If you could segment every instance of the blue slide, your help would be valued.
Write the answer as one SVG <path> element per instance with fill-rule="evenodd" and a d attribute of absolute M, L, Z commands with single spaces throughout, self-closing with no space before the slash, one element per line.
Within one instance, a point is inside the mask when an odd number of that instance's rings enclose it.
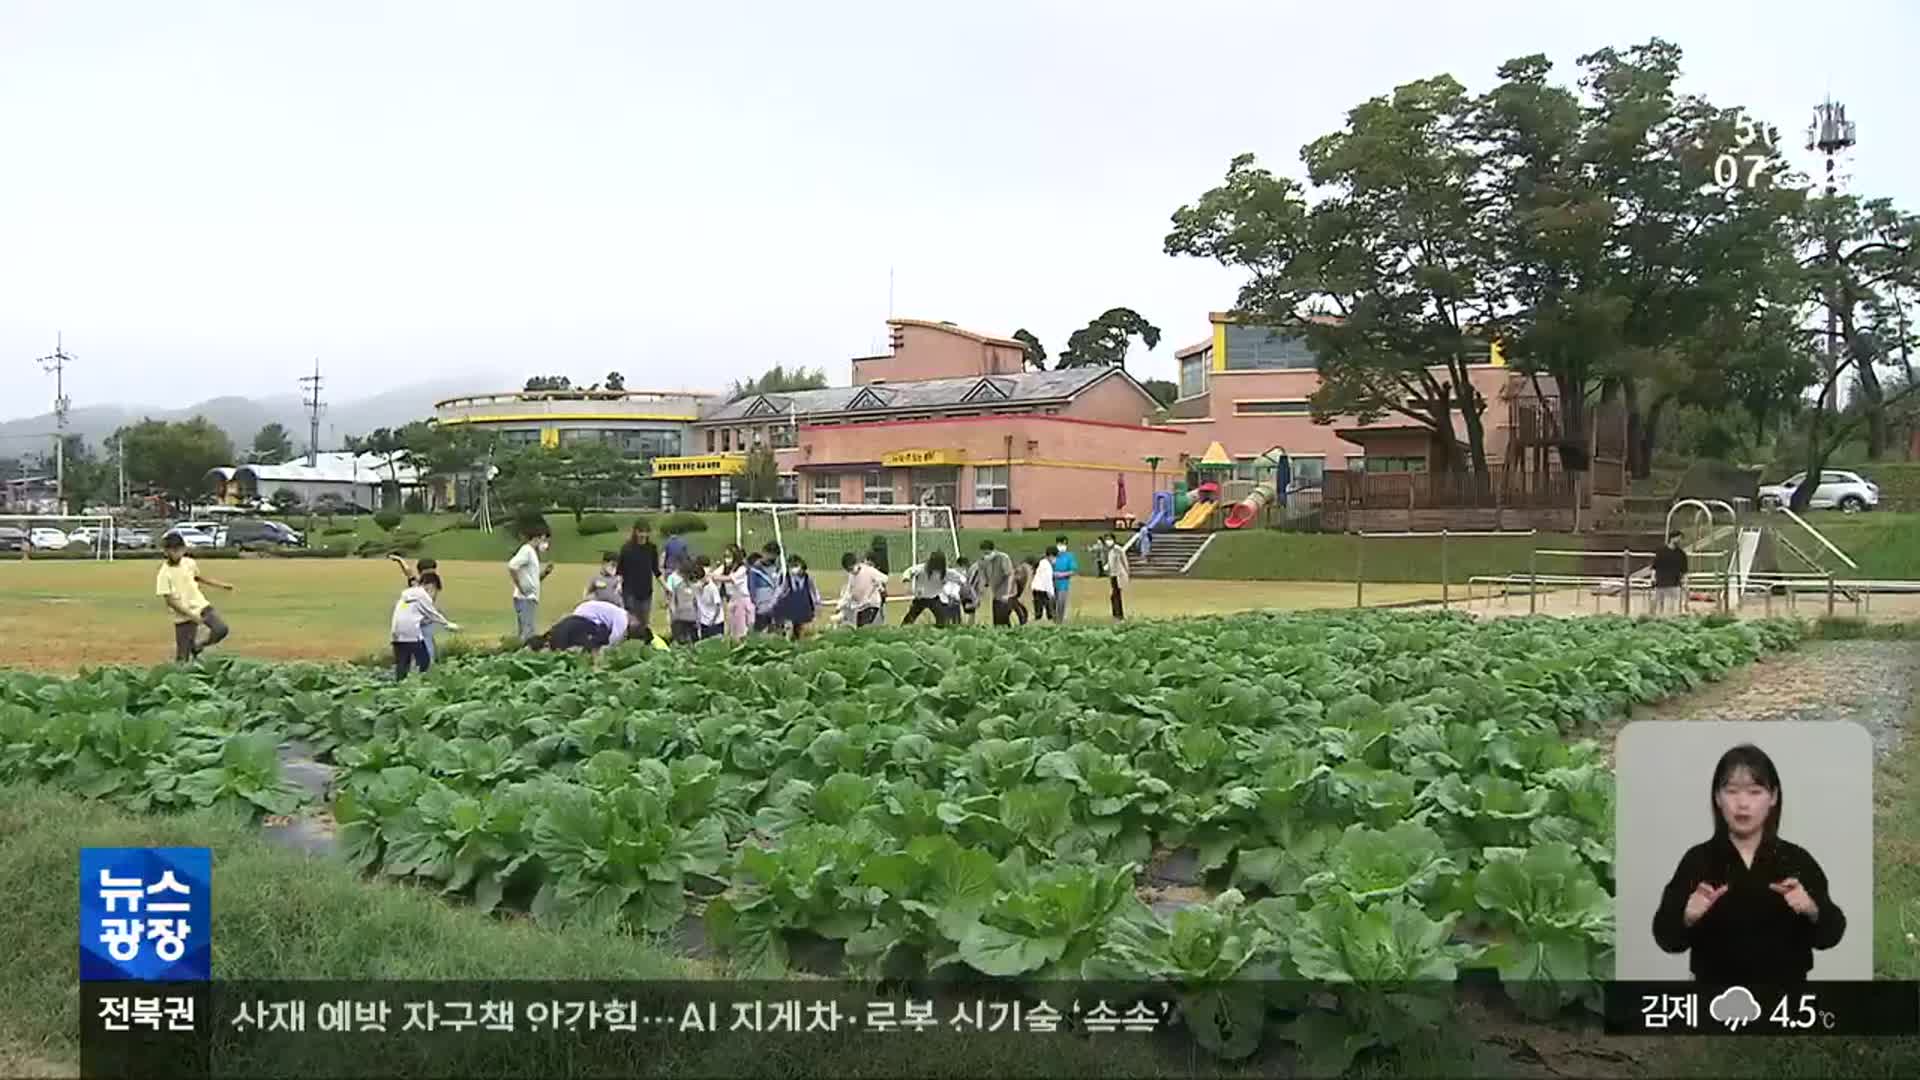
<path fill-rule="evenodd" d="M 1134 549 L 1142 558 L 1149 553 L 1151 532 L 1172 526 L 1174 519 L 1174 494 L 1165 490 L 1154 493 L 1150 516 L 1144 525 L 1137 533 Z"/>

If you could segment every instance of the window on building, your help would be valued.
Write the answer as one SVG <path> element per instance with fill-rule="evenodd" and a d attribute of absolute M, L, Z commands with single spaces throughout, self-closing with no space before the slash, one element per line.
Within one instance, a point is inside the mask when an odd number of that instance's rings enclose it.
<path fill-rule="evenodd" d="M 867 471 L 863 478 L 863 503 L 867 505 L 892 505 L 894 501 L 894 485 L 891 477 L 885 470 Z"/>
<path fill-rule="evenodd" d="M 1427 473 L 1427 462 L 1424 457 L 1402 456 L 1368 456 L 1365 460 L 1365 471 L 1369 473 Z"/>
<path fill-rule="evenodd" d="M 1294 455 L 1291 459 L 1293 471 L 1292 486 L 1297 489 L 1317 489 L 1323 486 L 1325 467 L 1325 457 L 1320 455 Z"/>
<path fill-rule="evenodd" d="M 498 432 L 498 439 L 502 446 L 514 448 L 538 445 L 540 441 L 540 431 L 536 428 L 529 429 L 506 429 Z"/>
<path fill-rule="evenodd" d="M 720 448 L 722 453 L 731 452 L 733 448 L 733 429 L 723 429 L 721 432 L 721 439 Z"/>
<path fill-rule="evenodd" d="M 812 476 L 811 481 L 812 503 L 817 505 L 839 503 L 841 494 L 840 474 L 828 473 L 820 473 Z"/>
<path fill-rule="evenodd" d="M 710 454 L 717 452 L 718 433 L 714 430 L 708 429 L 705 434 L 706 452 Z"/>
<path fill-rule="evenodd" d="M 797 503 L 799 499 L 799 479 L 797 475 L 780 475 L 777 480 L 777 501 L 788 503 Z"/>
<path fill-rule="evenodd" d="M 1362 455 L 1346 455 L 1345 460 L 1345 465 L 1347 472 L 1355 474 L 1363 474 L 1366 470 L 1366 456 Z"/>
<path fill-rule="evenodd" d="M 1226 328 L 1226 367 L 1231 370 L 1264 369 L 1315 369 L 1318 364 L 1305 337 L 1265 327 L 1231 325 Z"/>
<path fill-rule="evenodd" d="M 978 509 L 1005 509 L 1009 507 L 1009 466 L 974 466 L 974 507 Z"/>
<path fill-rule="evenodd" d="M 1309 415 L 1311 411 L 1309 402 L 1305 399 L 1275 399 L 1271 400 L 1238 400 L 1234 402 L 1236 416 L 1302 416 Z"/>
<path fill-rule="evenodd" d="M 1251 456 L 1236 457 L 1232 477 L 1234 481 L 1251 482 L 1257 482 L 1263 473 L 1270 478 L 1272 474 L 1270 468 L 1263 470 L 1255 457 Z"/>
<path fill-rule="evenodd" d="M 1206 393 L 1208 389 L 1208 379 L 1212 362 L 1211 348 L 1199 354 L 1182 359 L 1180 363 L 1178 397 L 1183 398 L 1196 397 Z"/>
<path fill-rule="evenodd" d="M 752 447 L 757 449 L 763 446 L 765 430 L 764 428 L 756 427 L 751 430 Z"/>
<path fill-rule="evenodd" d="M 796 429 L 785 424 L 780 424 L 772 428 L 770 432 L 770 442 L 773 449 L 791 448 L 797 445 L 797 434 Z"/>

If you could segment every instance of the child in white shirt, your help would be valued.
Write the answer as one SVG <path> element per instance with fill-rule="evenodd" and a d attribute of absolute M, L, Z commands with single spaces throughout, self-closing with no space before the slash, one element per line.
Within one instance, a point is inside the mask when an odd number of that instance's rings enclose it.
<path fill-rule="evenodd" d="M 697 584 L 695 595 L 696 620 L 698 624 L 698 638 L 702 640 L 720 635 L 724 628 L 724 606 L 720 579 L 715 574 L 707 556 L 700 556 L 695 563 L 696 569 L 694 577 Z"/>
<path fill-rule="evenodd" d="M 412 666 L 424 673 L 430 668 L 433 658 L 426 642 L 427 632 L 432 625 L 445 625 L 450 632 L 460 629 L 438 610 L 436 601 L 441 589 L 441 579 L 437 573 L 429 571 L 419 574 L 418 584 L 410 584 L 402 593 L 396 603 L 391 617 L 390 634 L 395 666 L 395 680 L 404 679 Z"/>

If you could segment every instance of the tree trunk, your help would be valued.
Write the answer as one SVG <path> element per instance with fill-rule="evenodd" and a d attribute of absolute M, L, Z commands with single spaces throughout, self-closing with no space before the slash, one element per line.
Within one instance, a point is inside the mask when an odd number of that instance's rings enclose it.
<path fill-rule="evenodd" d="M 1859 376 L 1863 410 L 1866 414 L 1867 428 L 1867 458 L 1872 461 L 1882 460 L 1888 440 L 1888 424 L 1884 403 L 1884 393 L 1870 357 L 1863 357 L 1856 361 Z"/>
<path fill-rule="evenodd" d="M 1563 469 L 1570 473 L 1588 473 L 1591 469 L 1589 420 L 1585 397 L 1586 386 L 1584 364 L 1568 364 L 1555 369 L 1552 373 L 1556 386 L 1559 435 L 1558 446 Z"/>
<path fill-rule="evenodd" d="M 1481 414 L 1477 393 L 1471 382 L 1462 372 L 1455 371 L 1456 401 L 1463 418 L 1469 457 L 1469 467 L 1475 474 L 1484 475 L 1489 472 L 1485 442 L 1484 418 Z M 1447 425 L 1450 433 L 1451 425 L 1449 416 Z"/>
<path fill-rule="evenodd" d="M 1628 408 L 1628 464 L 1630 477 L 1643 480 L 1650 476 L 1661 416 L 1672 401 L 1671 395 L 1662 395 L 1643 410 L 1638 406 L 1637 393 L 1630 382 L 1627 396 Z"/>
<path fill-rule="evenodd" d="M 1789 501 L 1789 508 L 1797 513 L 1805 512 L 1819 483 L 1821 473 L 1834 448 L 1827 438 L 1828 429 L 1834 422 L 1834 414 L 1825 407 L 1826 402 L 1837 400 L 1836 393 L 1821 396 L 1821 404 L 1816 405 L 1809 420 L 1805 473 L 1803 481 L 1794 491 Z"/>

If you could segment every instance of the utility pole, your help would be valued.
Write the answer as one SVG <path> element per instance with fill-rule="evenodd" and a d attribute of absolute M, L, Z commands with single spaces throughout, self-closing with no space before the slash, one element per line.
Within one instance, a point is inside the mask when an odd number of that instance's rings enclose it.
<path fill-rule="evenodd" d="M 1838 153 L 1856 145 L 1856 124 L 1847 120 L 1844 105 L 1829 98 L 1815 108 L 1815 117 L 1808 131 L 1807 150 L 1817 150 L 1825 156 L 1824 193 L 1830 214 L 1825 239 L 1826 264 L 1832 277 L 1827 290 L 1826 350 L 1825 363 L 1826 386 L 1818 406 L 1824 410 L 1830 405 L 1826 394 L 1832 394 L 1831 406 L 1837 411 L 1841 403 L 1840 385 L 1836 376 L 1839 367 L 1838 290 L 1839 272 L 1839 239 L 1836 222 L 1832 218 L 1836 193 L 1835 158 Z"/>
<path fill-rule="evenodd" d="M 44 370 L 53 373 L 56 379 L 56 395 L 54 400 L 56 468 L 56 512 L 65 514 L 66 510 L 64 484 L 64 444 L 70 400 L 64 393 L 64 367 L 75 358 L 64 352 L 62 339 L 57 333 L 55 353 L 37 359 Z"/>
<path fill-rule="evenodd" d="M 302 376 L 298 381 L 303 385 L 304 395 L 303 403 L 309 413 L 310 434 L 307 461 L 309 467 L 317 467 L 317 457 L 319 450 L 320 417 L 325 409 L 321 393 L 323 381 L 316 357 L 312 376 Z"/>

